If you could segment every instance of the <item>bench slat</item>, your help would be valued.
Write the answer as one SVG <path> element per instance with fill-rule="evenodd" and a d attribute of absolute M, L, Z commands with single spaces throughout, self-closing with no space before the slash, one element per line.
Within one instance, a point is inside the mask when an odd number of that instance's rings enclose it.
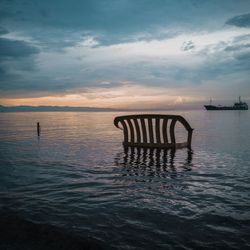
<path fill-rule="evenodd" d="M 120 121 L 123 127 L 124 135 L 124 142 L 127 143 L 128 141 L 128 129 L 126 124 L 124 120 L 122 120 Z"/>
<path fill-rule="evenodd" d="M 135 143 L 135 138 L 134 129 L 132 124 L 131 119 L 127 119 L 127 121 L 129 126 L 130 136 L 130 141 L 131 143 Z"/>
<path fill-rule="evenodd" d="M 153 129 L 153 125 L 152 120 L 150 117 L 148 120 L 148 124 L 149 138 L 149 143 L 154 143 Z"/>
<path fill-rule="evenodd" d="M 133 119 L 135 126 L 137 138 L 137 143 L 141 143 L 141 133 L 138 121 L 136 120 L 138 119 Z"/>
<path fill-rule="evenodd" d="M 163 121 L 162 128 L 163 141 L 164 143 L 168 143 L 168 139 L 167 130 L 168 119 L 164 119 Z"/>
<path fill-rule="evenodd" d="M 170 133 L 171 143 L 174 144 L 175 144 L 176 140 L 175 142 L 175 134 L 174 129 L 175 131 L 175 125 L 177 120 L 175 119 L 174 118 L 171 122 L 170 127 Z"/>
<path fill-rule="evenodd" d="M 147 134 L 146 130 L 145 119 L 141 119 L 142 132 L 143 136 L 143 143 L 147 143 Z"/>
<path fill-rule="evenodd" d="M 156 118 L 155 123 L 155 129 L 156 139 L 156 143 L 159 144 L 161 143 L 160 132 L 161 131 L 160 126 L 160 119 L 158 118 Z"/>

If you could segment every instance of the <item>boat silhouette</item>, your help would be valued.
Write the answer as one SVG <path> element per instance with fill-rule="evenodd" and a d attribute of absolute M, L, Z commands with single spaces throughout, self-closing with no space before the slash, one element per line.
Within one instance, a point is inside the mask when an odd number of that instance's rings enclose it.
<path fill-rule="evenodd" d="M 248 110 L 248 106 L 246 102 L 242 102 L 241 99 L 241 97 L 239 97 L 239 102 L 235 102 L 233 106 L 225 106 L 217 105 L 219 106 L 211 105 L 211 98 L 210 101 L 210 105 L 205 105 L 203 106 L 207 109 L 205 110 Z"/>

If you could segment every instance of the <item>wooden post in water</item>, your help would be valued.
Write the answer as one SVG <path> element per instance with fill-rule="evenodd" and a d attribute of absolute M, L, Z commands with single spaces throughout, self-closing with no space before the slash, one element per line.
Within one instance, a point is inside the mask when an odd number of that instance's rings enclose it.
<path fill-rule="evenodd" d="M 37 122 L 37 135 L 40 136 L 41 127 L 40 126 L 39 122 Z"/>

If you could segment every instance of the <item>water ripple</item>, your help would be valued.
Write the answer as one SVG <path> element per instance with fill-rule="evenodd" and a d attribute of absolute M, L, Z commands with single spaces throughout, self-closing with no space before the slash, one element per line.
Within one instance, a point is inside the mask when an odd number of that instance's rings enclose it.
<path fill-rule="evenodd" d="M 0 116 L 0 202 L 1 206 L 9 207 L 23 218 L 33 222 L 56 226 L 63 230 L 83 235 L 90 235 L 95 239 L 117 249 L 248 249 L 250 245 L 249 239 L 250 211 L 249 203 L 250 195 L 250 149 L 249 115 L 243 118 L 231 113 L 210 113 L 194 111 L 181 113 L 190 120 L 195 128 L 193 147 L 193 151 L 184 150 L 157 150 L 122 148 L 122 134 L 113 127 L 114 113 L 82 113 L 4 114 Z M 42 133 L 39 140 L 35 135 L 35 124 L 39 120 L 42 126 Z"/>

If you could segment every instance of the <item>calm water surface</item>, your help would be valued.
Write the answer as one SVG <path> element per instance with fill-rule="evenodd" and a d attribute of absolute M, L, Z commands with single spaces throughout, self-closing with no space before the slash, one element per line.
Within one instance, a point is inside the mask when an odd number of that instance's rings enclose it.
<path fill-rule="evenodd" d="M 194 129 L 193 144 L 193 155 L 184 148 L 175 152 L 147 151 L 134 151 L 124 152 L 122 145 L 122 132 L 113 126 L 114 117 L 123 113 L 0 113 L 0 206 L 9 208 L 22 214 L 23 218 L 39 223 L 55 225 L 65 230 L 89 236 L 117 249 L 196 249 L 200 248 L 235 249 L 250 249 L 250 111 L 230 111 L 212 112 L 202 111 L 165 112 L 183 115 Z M 40 139 L 36 135 L 36 121 L 41 123 L 42 129 Z"/>

